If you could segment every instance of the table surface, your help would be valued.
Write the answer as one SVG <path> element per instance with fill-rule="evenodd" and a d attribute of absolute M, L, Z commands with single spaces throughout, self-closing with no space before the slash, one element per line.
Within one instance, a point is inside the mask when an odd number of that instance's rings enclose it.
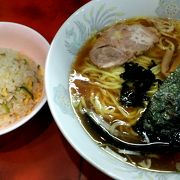
<path fill-rule="evenodd" d="M 52 180 L 72 180 L 101 179 L 105 180 L 107 179 L 112 179 L 102 173 L 91 165 L 81 157 L 79 155 L 70 145 L 62 135 L 57 127 L 51 114 L 47 102 L 38 114 L 28 122 L 19 128 L 12 132 L 4 135 L 0 137 L 0 180 Z M 40 33 L 51 43 L 52 40 L 59 28 L 70 15 L 82 5 L 88 2 L 88 0 L 38 0 L 34 1 L 30 0 L 0 0 L 0 21 L 7 21 L 20 23 L 28 26 L 34 29 Z"/>

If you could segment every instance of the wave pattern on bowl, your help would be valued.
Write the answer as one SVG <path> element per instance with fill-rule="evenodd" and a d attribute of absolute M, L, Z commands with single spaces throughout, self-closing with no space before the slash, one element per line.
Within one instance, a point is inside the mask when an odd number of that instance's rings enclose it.
<path fill-rule="evenodd" d="M 123 12 L 119 12 L 117 8 L 113 6 L 108 8 L 106 8 L 105 3 L 98 8 L 97 12 L 94 11 L 94 8 L 91 9 L 89 13 L 84 15 L 83 18 L 83 20 L 77 20 L 73 22 L 71 29 L 67 28 L 65 33 L 66 35 L 65 45 L 69 53 L 75 55 L 88 37 L 89 37 L 94 33 L 106 26 L 112 23 L 112 22 L 116 22 L 124 13 Z"/>

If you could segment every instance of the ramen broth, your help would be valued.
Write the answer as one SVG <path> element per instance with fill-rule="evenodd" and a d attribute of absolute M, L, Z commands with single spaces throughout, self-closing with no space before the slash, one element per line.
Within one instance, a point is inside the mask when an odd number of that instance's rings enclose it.
<path fill-rule="evenodd" d="M 99 68 L 91 62 L 89 55 L 91 49 L 100 35 L 110 27 L 106 27 L 106 28 L 92 36 L 82 47 L 77 55 L 70 74 L 70 90 L 72 105 L 82 125 L 94 140 L 104 149 L 112 154 L 117 153 L 124 157 L 128 163 L 132 164 L 139 167 L 153 170 L 168 171 L 180 171 L 180 153 L 164 152 L 155 154 L 149 153 L 145 153 L 141 154 L 136 152 L 124 151 L 107 144 L 106 140 L 99 136 L 98 132 L 94 132 L 94 128 L 90 127 L 84 114 L 84 110 L 91 110 L 103 118 L 111 127 L 111 131 L 116 133 L 118 137 L 129 142 L 135 142 L 140 143 L 144 140 L 131 128 L 138 120 L 147 107 L 149 100 L 158 89 L 159 85 L 157 81 L 153 83 L 153 84 L 147 92 L 148 99 L 144 100 L 142 106 L 132 107 L 123 106 L 119 99 L 124 80 L 120 75 L 125 72 L 124 64 L 119 66 L 107 68 Z M 152 47 L 146 51 L 137 55 L 129 61 L 136 63 L 146 69 L 150 69 L 151 71 L 160 82 L 167 78 L 162 72 L 162 61 L 165 55 L 166 48 L 173 45 L 174 51 L 172 58 L 173 60 L 179 55 L 180 35 L 180 21 L 174 20 L 142 17 L 140 18 L 135 18 L 121 21 L 114 25 L 115 26 L 121 24 L 129 25 L 136 24 L 140 24 L 146 27 L 152 27 L 156 28 L 160 35 L 159 41 Z M 172 61 L 170 65 L 174 63 Z"/>

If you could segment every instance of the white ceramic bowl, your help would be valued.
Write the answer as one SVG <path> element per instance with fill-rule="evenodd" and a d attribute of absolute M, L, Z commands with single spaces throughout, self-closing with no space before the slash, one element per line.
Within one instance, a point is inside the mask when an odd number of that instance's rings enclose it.
<path fill-rule="evenodd" d="M 86 4 L 69 17 L 65 23 L 61 27 L 57 33 L 51 45 L 47 60 L 45 71 L 45 85 L 48 103 L 49 103 L 50 109 L 59 128 L 71 145 L 75 148 L 78 153 L 93 165 L 106 174 L 115 179 L 130 180 L 137 180 L 141 179 L 146 180 L 171 180 L 180 179 L 180 175 L 176 173 L 160 173 L 143 170 L 124 163 L 101 149 L 88 135 L 82 127 L 76 117 L 71 106 L 68 87 L 69 85 L 68 81 L 71 65 L 77 52 L 84 42 L 92 33 L 101 29 L 105 26 L 121 19 L 124 19 L 136 16 L 156 16 L 176 18 L 180 18 L 180 4 L 179 0 L 132 0 L 94 0 Z"/>
<path fill-rule="evenodd" d="M 38 64 L 39 64 L 43 67 L 45 67 L 45 63 L 49 48 L 49 44 L 45 38 L 40 34 L 34 30 L 24 25 L 18 24 L 19 23 L 5 22 L 0 22 L 0 48 L 9 48 L 18 51 L 27 56 L 33 60 Z M 44 89 L 43 95 L 41 99 L 29 114 L 8 126 L 4 128 L 0 129 L 0 135 L 7 133 L 19 127 L 25 123 L 33 117 L 42 107 L 45 104 L 46 100 L 45 90 Z"/>

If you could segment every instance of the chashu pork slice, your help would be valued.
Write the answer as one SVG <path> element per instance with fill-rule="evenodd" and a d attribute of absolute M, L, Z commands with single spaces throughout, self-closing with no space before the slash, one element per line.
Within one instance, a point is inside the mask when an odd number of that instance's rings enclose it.
<path fill-rule="evenodd" d="M 124 64 L 126 62 L 130 59 L 142 53 L 152 47 L 155 43 L 159 41 L 159 34 L 157 30 L 155 28 L 151 27 L 146 27 L 140 24 L 127 25 L 123 25 L 117 24 L 108 29 L 104 32 L 101 35 L 97 40 L 90 52 L 90 58 L 93 63 L 100 68 L 107 68 Z"/>

